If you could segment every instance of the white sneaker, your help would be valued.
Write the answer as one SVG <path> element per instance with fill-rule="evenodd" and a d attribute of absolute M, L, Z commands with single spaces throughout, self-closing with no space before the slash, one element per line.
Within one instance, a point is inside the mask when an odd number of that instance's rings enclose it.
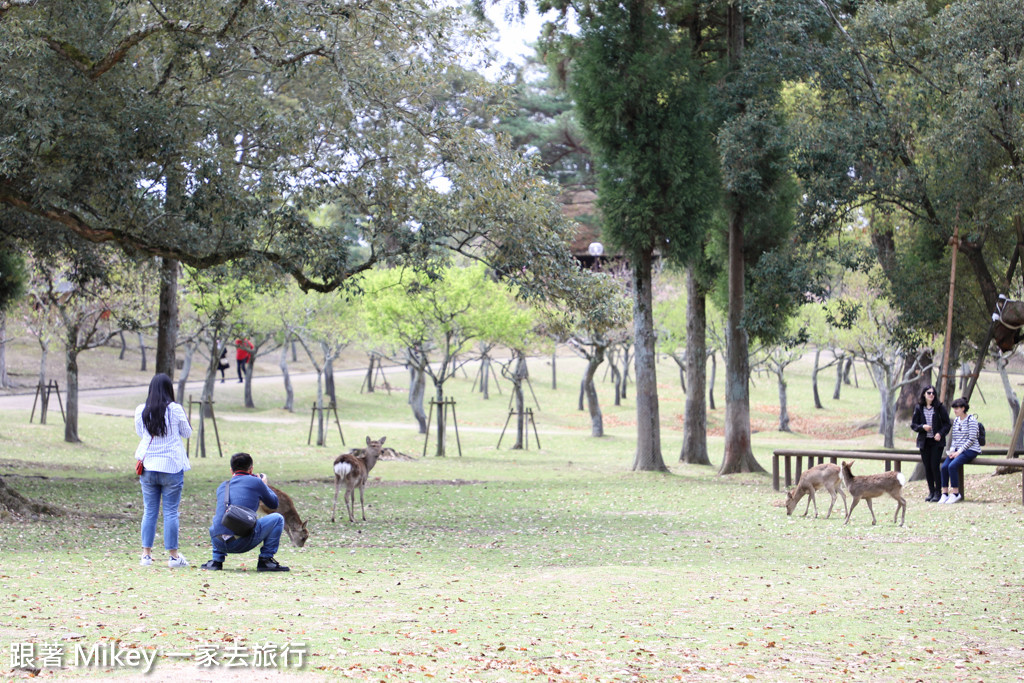
<path fill-rule="evenodd" d="M 940 504 L 945 504 L 948 500 L 950 497 L 948 493 L 943 493 L 939 500 L 937 502 Z"/>
<path fill-rule="evenodd" d="M 148 566 L 152 565 L 152 558 L 149 554 L 141 556 L 140 561 L 140 566 Z"/>
<path fill-rule="evenodd" d="M 962 501 L 962 495 L 958 494 L 953 494 L 944 502 L 947 504 L 953 504 L 958 503 Z"/>
<path fill-rule="evenodd" d="M 188 566 L 188 563 L 186 559 L 183 555 L 179 553 L 178 557 L 173 557 L 168 560 L 168 568 L 182 568 Z"/>

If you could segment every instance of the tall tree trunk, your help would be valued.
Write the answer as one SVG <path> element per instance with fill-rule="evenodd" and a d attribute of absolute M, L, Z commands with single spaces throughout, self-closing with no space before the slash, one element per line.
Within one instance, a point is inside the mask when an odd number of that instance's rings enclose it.
<path fill-rule="evenodd" d="M 632 470 L 637 471 L 667 471 L 661 451 L 659 405 L 657 389 L 655 336 L 653 316 L 653 274 L 652 269 L 653 255 L 650 250 L 635 257 L 632 265 L 634 292 L 634 331 L 637 421 L 637 446 Z"/>
<path fill-rule="evenodd" d="M 483 395 L 482 398 L 485 400 L 489 400 L 489 379 L 491 371 L 490 358 L 488 355 L 484 354 L 481 360 L 480 371 L 480 389 Z"/>
<path fill-rule="evenodd" d="M 705 293 L 699 284 L 692 270 L 687 274 L 687 344 L 685 370 L 690 391 L 686 393 L 684 412 L 684 422 L 683 443 L 680 455 L 680 462 L 703 465 L 710 465 L 707 444 L 707 416 L 705 398 L 707 363 L 706 338 L 706 302 Z"/>
<path fill-rule="evenodd" d="M 210 418 L 213 416 L 213 406 L 216 377 L 219 366 L 219 357 L 216 350 L 221 347 L 218 342 L 219 334 L 216 330 L 213 335 L 209 346 L 210 350 L 210 360 L 205 370 L 203 387 L 201 397 L 202 405 L 201 409 L 203 417 Z"/>
<path fill-rule="evenodd" d="M 141 331 L 136 331 L 140 353 L 140 372 L 147 372 L 147 356 L 144 336 Z M 168 376 L 173 378 L 173 374 Z"/>
<path fill-rule="evenodd" d="M 70 443 L 80 443 L 78 429 L 79 397 L 79 370 L 77 361 L 78 351 L 77 345 L 78 341 L 78 329 L 73 327 L 67 330 L 67 345 L 65 350 L 66 370 L 66 383 L 65 430 L 64 441 Z"/>
<path fill-rule="evenodd" d="M 842 356 L 837 359 L 836 368 L 836 377 L 833 395 L 833 400 L 840 400 L 841 390 L 843 385 L 844 369 L 846 362 Z"/>
<path fill-rule="evenodd" d="M 591 420 L 591 437 L 603 437 L 603 418 L 600 407 L 594 379 L 599 365 L 604 361 L 605 349 L 605 344 L 594 343 L 594 352 L 588 359 L 588 363 L 582 383 L 583 391 Z"/>
<path fill-rule="evenodd" d="M 436 418 L 436 444 L 435 457 L 446 457 L 446 414 L 444 400 L 443 383 L 435 381 Z"/>
<path fill-rule="evenodd" d="M 322 343 L 321 344 L 325 359 L 324 366 L 325 388 L 326 393 L 330 400 L 329 405 L 333 407 L 338 405 L 337 398 L 333 367 L 334 354 L 326 344 Z"/>
<path fill-rule="evenodd" d="M 779 425 L 780 432 L 790 432 L 790 419 L 788 413 L 787 388 L 787 384 L 784 379 L 784 369 L 780 368 L 777 374 L 778 391 L 780 408 Z"/>
<path fill-rule="evenodd" d="M 158 324 L 157 329 L 156 372 L 166 374 L 173 379 L 175 371 L 175 349 L 177 344 L 178 322 L 178 305 L 177 290 L 179 262 L 169 258 L 161 258 Z"/>
<path fill-rule="evenodd" d="M 716 409 L 714 398 L 714 389 L 717 372 L 717 355 L 715 351 L 710 352 L 711 372 L 708 384 L 708 406 L 711 411 Z"/>
<path fill-rule="evenodd" d="M 120 341 L 120 345 L 119 360 L 124 360 L 126 353 L 126 342 L 123 330 L 119 330 L 118 334 Z"/>
<path fill-rule="evenodd" d="M 616 406 L 621 406 L 622 390 L 623 390 L 622 373 L 616 365 L 613 358 L 609 363 L 611 370 L 614 395 L 614 399 L 613 404 Z"/>
<path fill-rule="evenodd" d="M 281 370 L 286 394 L 286 398 L 283 409 L 289 412 L 294 412 L 294 392 L 290 376 L 288 364 L 288 355 L 289 345 L 287 341 L 281 346 L 281 355 L 279 365 Z"/>
<path fill-rule="evenodd" d="M 11 386 L 7 368 L 6 357 L 6 323 L 7 317 L 5 311 L 0 310 L 0 388 L 8 388 Z"/>
<path fill-rule="evenodd" d="M 512 449 L 521 449 L 525 447 L 528 436 L 523 388 L 523 383 L 527 375 L 527 367 L 525 354 L 517 349 L 514 353 L 515 359 L 515 368 L 512 373 L 512 388 L 517 418 L 516 439 Z"/>
<path fill-rule="evenodd" d="M 1011 425 L 1015 425 L 1021 408 L 1020 402 L 1013 389 L 1006 367 L 1008 362 L 1008 358 L 996 358 L 996 366 L 1000 377 L 1011 415 Z M 1017 443 L 1013 445 L 1015 450 L 1019 450 L 1024 449 L 1024 429 L 1018 436 Z"/>
<path fill-rule="evenodd" d="M 371 353 L 369 357 L 369 367 L 364 381 L 364 385 L 366 388 L 366 393 L 374 393 L 375 389 L 374 374 L 377 358 L 375 354 Z"/>
<path fill-rule="evenodd" d="M 408 402 L 412 410 L 414 417 L 417 421 L 420 434 L 427 434 L 427 414 L 424 408 L 425 388 L 425 372 L 419 368 L 410 360 L 409 366 L 410 376 L 410 383 L 408 395 Z"/>
<path fill-rule="evenodd" d="M 621 380 L 621 397 L 624 401 L 627 397 L 627 389 L 630 373 L 630 344 L 623 344 Z M 657 359 L 657 352 L 655 347 L 652 351 L 653 361 L 656 365 Z M 656 345 L 656 335 L 654 335 L 654 342 L 651 343 Z M 652 317 L 652 327 L 653 325 L 653 315 Z"/>
<path fill-rule="evenodd" d="M 915 380 L 902 386 L 896 404 L 895 419 L 901 421 L 909 421 L 912 417 L 924 387 L 930 385 L 932 381 L 932 374 L 930 369 L 920 374 Z M 919 354 L 906 356 L 899 377 L 904 377 L 914 364 L 919 362 L 921 367 L 929 367 L 934 361 L 931 350 L 925 350 Z"/>
<path fill-rule="evenodd" d="M 816 348 L 811 378 L 814 404 L 816 409 L 823 409 L 823 406 L 821 402 L 818 387 L 818 383 L 817 379 L 819 370 L 821 349 Z"/>
<path fill-rule="evenodd" d="M 325 424 L 324 381 L 324 373 L 322 368 L 317 367 L 317 388 L 315 408 L 316 413 L 317 433 L 317 437 L 316 446 L 326 446 L 325 433 L 326 435 Z"/>
<path fill-rule="evenodd" d="M 175 370 L 175 352 L 179 323 L 177 291 L 179 264 L 177 260 L 170 258 L 161 258 L 160 275 L 159 307 L 157 333 L 156 372 L 163 372 L 173 379 Z M 186 190 L 184 162 L 180 158 L 172 161 L 167 165 L 165 204 L 166 214 L 170 223 L 180 223 Z"/>
<path fill-rule="evenodd" d="M 763 472 L 764 470 L 752 455 L 749 398 L 749 370 L 748 339 L 746 331 L 742 326 L 744 303 L 745 272 L 743 223 L 744 217 L 740 210 L 735 210 L 730 217 L 728 233 L 728 307 L 726 327 L 726 374 L 725 387 L 726 405 L 725 428 L 725 451 L 719 473 L 724 475 L 745 472 Z"/>

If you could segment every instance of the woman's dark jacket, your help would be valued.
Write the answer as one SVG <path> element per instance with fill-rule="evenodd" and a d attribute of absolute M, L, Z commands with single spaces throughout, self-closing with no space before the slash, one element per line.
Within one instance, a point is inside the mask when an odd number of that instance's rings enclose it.
<path fill-rule="evenodd" d="M 940 434 L 942 438 L 938 443 L 943 449 L 945 446 L 945 438 L 951 428 L 951 421 L 947 411 L 943 405 L 936 400 L 933 404 L 934 410 L 932 427 L 933 427 L 932 437 L 936 434 Z M 911 424 L 911 429 L 918 432 L 916 447 L 922 449 L 930 434 L 922 428 L 925 423 L 923 408 L 919 403 L 915 408 Z"/>

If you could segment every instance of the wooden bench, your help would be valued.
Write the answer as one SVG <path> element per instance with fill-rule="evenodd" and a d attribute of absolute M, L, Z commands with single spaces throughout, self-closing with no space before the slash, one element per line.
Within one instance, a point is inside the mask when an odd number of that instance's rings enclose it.
<path fill-rule="evenodd" d="M 782 449 L 774 451 L 772 468 L 773 488 L 777 491 L 781 491 L 780 460 L 783 461 L 785 487 L 788 488 L 798 481 L 802 472 L 805 459 L 808 468 L 827 461 L 837 465 L 840 460 L 862 460 L 883 462 L 885 471 L 901 471 L 902 463 L 920 463 L 920 453 L 916 450 L 902 450 L 896 449 L 851 451 L 797 450 Z M 1022 504 L 1024 504 L 1024 459 L 1005 457 L 1006 449 L 983 449 L 982 454 L 969 464 L 998 467 L 1003 466 L 1021 468 L 1022 494 Z M 964 496 L 966 482 L 961 467 L 960 476 L 960 492 Z M 1003 454 L 1002 458 L 986 456 Z M 1015 454 L 1020 455 L 1024 452 L 1019 451 Z"/>

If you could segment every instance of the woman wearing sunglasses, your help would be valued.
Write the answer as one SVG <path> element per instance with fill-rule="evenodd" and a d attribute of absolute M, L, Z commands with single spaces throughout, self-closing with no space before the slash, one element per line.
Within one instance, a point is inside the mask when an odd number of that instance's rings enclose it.
<path fill-rule="evenodd" d="M 940 465 L 945 444 L 945 438 L 951 427 L 950 417 L 946 409 L 937 397 L 935 387 L 928 385 L 922 392 L 911 422 L 911 429 L 918 432 L 916 445 L 921 455 L 929 490 L 926 502 L 938 502 L 942 496 L 940 472 Z"/>

